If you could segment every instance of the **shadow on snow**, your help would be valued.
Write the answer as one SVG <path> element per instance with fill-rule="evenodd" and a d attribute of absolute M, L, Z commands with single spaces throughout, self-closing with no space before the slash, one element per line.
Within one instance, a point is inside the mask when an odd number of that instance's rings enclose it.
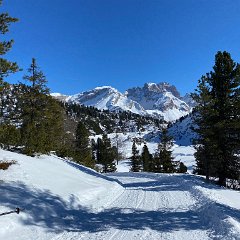
<path fill-rule="evenodd" d="M 83 232 L 93 232 L 106 231 L 112 228 L 126 230 L 150 229 L 163 232 L 167 232 L 181 230 L 197 230 L 199 229 L 206 230 L 212 227 L 212 226 L 202 222 L 203 220 L 200 213 L 201 209 L 193 209 L 186 211 L 173 211 L 175 212 L 161 210 L 155 211 L 145 211 L 133 209 L 117 208 L 108 209 L 104 211 L 96 213 L 76 203 L 74 195 L 70 197 L 69 201 L 64 201 L 63 199 L 47 190 L 31 189 L 25 185 L 20 183 L 1 183 L 0 188 L 0 204 L 14 210 L 18 206 L 25 209 L 26 216 L 22 217 L 21 214 L 17 216 L 24 225 L 32 225 L 45 227 L 49 231 L 60 232 L 64 231 Z M 240 215 L 239 211 L 224 205 L 219 205 L 222 211 L 240 221 Z"/>

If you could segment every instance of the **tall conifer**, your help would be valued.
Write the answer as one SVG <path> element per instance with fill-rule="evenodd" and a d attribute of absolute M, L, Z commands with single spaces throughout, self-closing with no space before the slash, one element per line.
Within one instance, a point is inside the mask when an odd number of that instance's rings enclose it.
<path fill-rule="evenodd" d="M 165 128 L 162 130 L 161 141 L 158 146 L 158 151 L 161 167 L 161 172 L 168 173 L 172 173 L 175 171 L 175 167 L 173 161 L 172 153 L 171 148 L 173 145 L 173 139 L 169 134 L 168 136 L 168 132 L 166 128 Z"/>
<path fill-rule="evenodd" d="M 132 149 L 131 164 L 131 169 L 129 169 L 133 172 L 140 172 L 142 167 L 140 160 L 139 151 L 137 149 L 135 140 L 134 140 L 132 145 Z"/>
<path fill-rule="evenodd" d="M 143 171 L 146 171 L 147 172 L 151 170 L 152 166 L 151 167 L 152 156 L 149 152 L 148 148 L 146 144 L 144 144 L 141 156 L 141 159 L 143 167 Z"/>
<path fill-rule="evenodd" d="M 2 58 L 2 56 L 6 54 L 11 48 L 13 44 L 14 41 L 12 40 L 8 40 L 10 41 L 0 41 L 0 93 L 3 88 L 3 82 L 4 78 L 8 76 L 10 74 L 18 71 L 20 69 L 19 68 L 16 62 L 11 62 L 6 59 Z M 11 17 L 8 13 L 1 13 L 0 16 L 0 34 L 2 35 L 6 34 L 9 30 L 9 28 L 10 24 L 18 21 L 18 19 L 16 18 Z M 0 0 L 0 7 L 2 4 L 2 0 Z"/>
<path fill-rule="evenodd" d="M 84 124 L 80 121 L 77 126 L 76 133 L 76 144 L 75 148 L 76 150 L 76 154 L 75 158 L 78 162 L 83 164 L 89 167 L 94 167 L 94 163 L 92 158 L 92 154 L 89 139 L 89 133 Z"/>
<path fill-rule="evenodd" d="M 20 70 L 16 62 L 11 62 L 3 57 L 11 48 L 14 40 L 4 41 L 0 41 L 0 142 L 5 146 L 9 147 L 13 144 L 17 144 L 19 137 L 19 132 L 16 126 L 12 125 L 10 121 L 10 115 L 7 108 L 11 106 L 9 97 L 11 96 L 10 91 L 10 85 L 4 81 L 7 76 Z M 9 30 L 9 26 L 13 23 L 18 21 L 18 19 L 12 17 L 7 13 L 0 13 L 0 35 L 5 35 Z M 2 0 L 0 0 L 0 7 L 2 4 Z"/>
<path fill-rule="evenodd" d="M 46 78 L 42 72 L 38 67 L 35 59 L 33 58 L 30 68 L 28 70 L 29 75 L 24 76 L 24 79 L 28 80 L 31 83 L 28 85 L 22 84 L 23 93 L 19 101 L 20 107 L 22 112 L 21 116 L 22 120 L 21 132 L 22 142 L 24 146 L 24 152 L 28 154 L 39 153 L 43 153 L 48 152 L 52 150 L 56 150 L 61 142 L 62 137 L 63 133 L 63 110 L 59 103 L 49 95 L 49 90 L 46 85 L 47 81 Z"/>
<path fill-rule="evenodd" d="M 212 71 L 202 78 L 204 81 L 204 88 L 202 88 L 203 84 L 203 80 L 199 80 L 199 85 L 197 91 L 193 96 L 198 104 L 197 109 L 198 113 L 195 120 L 198 126 L 196 130 L 199 134 L 199 139 L 197 139 L 197 150 L 196 154 L 197 160 L 197 173 L 204 173 L 207 177 L 211 176 L 218 177 L 219 181 L 219 184 L 225 186 L 227 178 L 238 179 L 240 170 L 240 164 L 238 152 L 240 147 L 240 114 L 240 92 L 239 88 L 240 84 L 240 66 L 232 60 L 230 54 L 226 52 L 218 52 L 215 57 L 215 64 Z"/>

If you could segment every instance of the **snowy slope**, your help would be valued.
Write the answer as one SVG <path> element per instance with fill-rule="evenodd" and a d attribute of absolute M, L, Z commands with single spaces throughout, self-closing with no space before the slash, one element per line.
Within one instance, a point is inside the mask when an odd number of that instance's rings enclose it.
<path fill-rule="evenodd" d="M 240 192 L 229 190 L 205 183 L 202 178 L 187 174 L 122 173 L 115 173 L 104 176 L 81 166 L 64 161 L 53 156 L 41 156 L 37 158 L 33 158 L 18 154 L 0 150 L 1 159 L 17 160 L 18 164 L 10 167 L 8 171 L 0 171 L 0 212 L 12 210 L 17 206 L 26 208 L 19 215 L 15 214 L 0 216 L 0 239 L 9 240 L 41 240 L 77 240 L 82 239 L 87 240 L 98 239 L 102 240 L 109 239 L 139 239 L 154 240 L 158 239 L 171 240 L 175 239 L 182 240 L 189 239 L 194 240 L 219 239 L 240 239 Z"/>
<path fill-rule="evenodd" d="M 0 149 L 0 160 L 14 160 L 18 163 L 13 165 L 6 171 L 0 170 L 0 213 L 15 209 L 15 207 L 25 208 L 24 212 L 19 215 L 12 214 L 0 217 L 0 225 L 5 227 L 0 227 L 0 239 L 8 240 L 20 239 L 24 240 L 31 239 L 52 239 L 52 237 L 57 236 L 57 232 L 66 230 L 71 228 L 78 222 L 81 215 L 86 210 L 97 212 L 101 210 L 109 201 L 113 201 L 124 190 L 117 182 L 97 173 L 94 171 L 71 162 L 62 160 L 54 156 L 42 156 L 34 158 L 19 154 L 4 151 Z"/>
<path fill-rule="evenodd" d="M 192 145 L 193 144 L 193 140 L 197 138 L 197 134 L 192 130 L 193 126 L 195 129 L 196 125 L 193 122 L 193 117 L 191 113 L 190 115 L 186 117 L 182 120 L 175 123 L 169 128 L 169 134 L 174 137 L 175 142 L 179 145 L 186 146 Z"/>
<path fill-rule="evenodd" d="M 97 108 L 101 110 L 120 111 L 129 111 L 142 115 L 146 115 L 146 111 L 136 102 L 133 101 L 129 99 L 117 90 L 116 89 L 109 86 L 105 86 L 101 87 L 98 87 L 92 90 L 88 91 L 68 97 L 65 101 L 70 102 L 81 104 L 88 106 L 92 106 Z"/>
<path fill-rule="evenodd" d="M 188 104 L 188 106 L 192 108 L 196 106 L 196 102 L 192 99 L 191 94 L 188 93 L 186 94 L 182 97 L 180 99 L 186 103 Z"/>

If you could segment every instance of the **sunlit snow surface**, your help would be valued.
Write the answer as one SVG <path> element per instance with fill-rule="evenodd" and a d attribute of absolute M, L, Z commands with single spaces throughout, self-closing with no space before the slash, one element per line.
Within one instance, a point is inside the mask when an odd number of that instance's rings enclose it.
<path fill-rule="evenodd" d="M 16 160 L 17 164 L 12 166 L 6 171 L 0 170 L 0 213 L 20 207 L 25 209 L 19 215 L 15 214 L 0 216 L 0 239 L 7 240 L 28 240 L 32 239 L 45 240 L 63 240 L 94 239 L 98 240 L 113 239 L 150 239 L 154 240 L 159 239 L 168 240 L 177 239 L 204 239 L 240 239 L 240 192 L 229 190 L 205 183 L 203 178 L 187 174 L 164 174 L 120 172 L 106 175 L 102 175 L 82 166 L 60 159 L 55 156 L 42 156 L 34 158 L 6 151 L 0 150 L 0 160 Z M 182 152 L 181 159 L 189 156 L 192 152 L 191 148 L 185 149 L 177 147 L 173 150 L 178 158 Z"/>

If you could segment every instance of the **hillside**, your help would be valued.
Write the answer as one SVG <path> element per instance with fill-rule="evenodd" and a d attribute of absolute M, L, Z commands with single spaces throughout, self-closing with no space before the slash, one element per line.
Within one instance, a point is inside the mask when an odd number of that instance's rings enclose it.
<path fill-rule="evenodd" d="M 133 173 L 116 173 L 107 175 L 101 175 L 89 169 L 58 158 L 54 156 L 40 156 L 34 158 L 6 151 L 0 150 L 1 159 L 16 160 L 17 164 L 13 165 L 6 171 L 0 171 L 1 186 L 0 191 L 0 213 L 11 210 L 18 206 L 25 209 L 19 215 L 13 214 L 0 217 L 1 228 L 0 233 L 0 239 L 8 240 L 45 239 L 63 240 L 70 239 L 178 239 L 239 239 L 240 233 L 240 215 L 239 192 L 228 190 L 209 184 L 204 183 L 203 179 L 192 175 L 169 174 Z"/>

